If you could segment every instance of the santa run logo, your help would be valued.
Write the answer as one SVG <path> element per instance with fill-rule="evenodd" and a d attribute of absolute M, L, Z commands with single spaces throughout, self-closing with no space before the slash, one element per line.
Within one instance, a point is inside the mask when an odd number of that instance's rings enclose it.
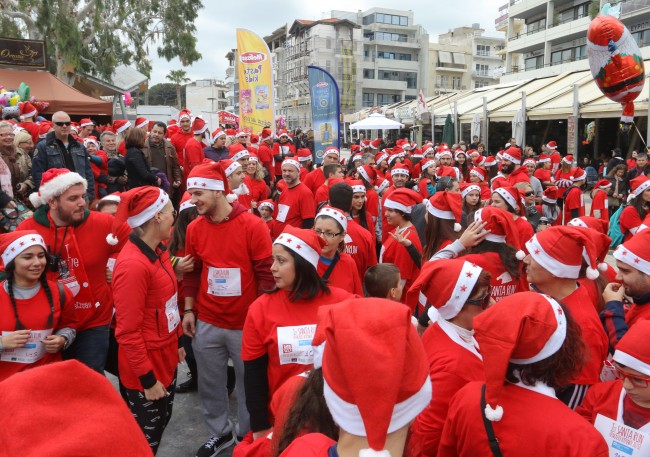
<path fill-rule="evenodd" d="M 616 423 L 613 423 L 610 430 L 609 435 L 614 441 L 638 449 L 640 449 L 643 444 L 645 434 L 636 431 L 628 427 L 622 426 Z"/>
<path fill-rule="evenodd" d="M 263 62 L 267 59 L 267 55 L 265 53 L 249 51 L 240 55 L 240 60 L 243 64 L 247 65 L 258 64 Z"/>

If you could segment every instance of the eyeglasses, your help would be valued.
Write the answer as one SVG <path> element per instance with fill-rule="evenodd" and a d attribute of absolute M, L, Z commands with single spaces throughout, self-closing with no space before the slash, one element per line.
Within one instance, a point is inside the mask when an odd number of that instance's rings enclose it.
<path fill-rule="evenodd" d="M 54 122 L 54 124 L 60 127 L 66 126 L 70 126 L 71 125 L 71 121 L 66 121 L 68 122 Z"/>
<path fill-rule="evenodd" d="M 624 382 L 627 378 L 634 387 L 641 388 L 647 388 L 650 381 L 650 377 L 642 377 L 622 372 L 618 367 L 608 360 L 604 362 L 606 368 L 608 368 L 613 375 L 619 380 Z"/>
<path fill-rule="evenodd" d="M 534 195 L 534 191 L 528 191 L 530 192 L 526 192 L 524 195 L 527 197 L 533 196 Z"/>
<path fill-rule="evenodd" d="M 171 215 L 175 218 L 177 216 L 178 212 L 175 210 L 173 210 L 169 213 L 161 211 L 160 213 L 163 214 L 173 214 Z"/>
<path fill-rule="evenodd" d="M 323 237 L 327 239 L 332 239 L 342 234 L 342 232 L 335 233 L 329 232 L 324 232 L 319 230 L 313 229 L 313 230 L 319 237 Z"/>
<path fill-rule="evenodd" d="M 13 133 L 3 133 L 5 134 L 0 134 L 0 137 L 13 137 L 16 135 Z"/>
<path fill-rule="evenodd" d="M 479 306 L 484 310 L 487 308 L 490 302 L 491 298 L 492 287 L 488 285 L 488 288 L 484 296 L 471 300 L 466 300 L 465 303 L 470 305 Z"/>

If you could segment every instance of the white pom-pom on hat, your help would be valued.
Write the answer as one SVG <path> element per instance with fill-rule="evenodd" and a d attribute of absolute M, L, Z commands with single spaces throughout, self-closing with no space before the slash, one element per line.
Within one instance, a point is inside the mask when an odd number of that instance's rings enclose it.
<path fill-rule="evenodd" d="M 487 419 L 493 422 L 496 422 L 501 420 L 503 416 L 503 408 L 499 405 L 497 405 L 497 407 L 493 409 L 489 404 L 487 404 L 484 409 L 485 415 Z"/>
<path fill-rule="evenodd" d="M 597 266 L 598 270 L 602 272 L 604 272 L 608 271 L 608 264 L 606 263 L 599 263 Z"/>
<path fill-rule="evenodd" d="M 108 244 L 113 246 L 118 244 L 118 238 L 116 237 L 111 233 L 110 233 L 106 236 L 106 240 Z"/>
<path fill-rule="evenodd" d="M 455 224 L 454 222 L 454 230 L 455 232 L 459 232 L 460 231 L 462 227 L 461 224 L 460 224 L 456 222 Z"/>
<path fill-rule="evenodd" d="M 599 271 L 598 270 L 591 267 L 587 267 L 586 272 L 586 277 L 589 279 L 594 280 L 598 279 L 599 275 Z"/>
<path fill-rule="evenodd" d="M 230 193 L 231 194 L 227 194 L 226 198 L 228 203 L 233 203 L 238 200 L 238 196 L 236 194 Z"/>
<path fill-rule="evenodd" d="M 388 450 L 384 450 L 378 451 L 371 449 L 361 449 L 359 452 L 359 457 L 391 457 L 391 455 L 389 451 Z"/>
<path fill-rule="evenodd" d="M 521 261 L 522 260 L 527 256 L 523 250 L 518 250 L 516 253 L 516 258 Z"/>

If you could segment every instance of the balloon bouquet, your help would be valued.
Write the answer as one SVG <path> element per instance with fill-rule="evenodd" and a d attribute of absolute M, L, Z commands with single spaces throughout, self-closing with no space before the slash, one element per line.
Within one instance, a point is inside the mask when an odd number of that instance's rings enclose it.
<path fill-rule="evenodd" d="M 592 20 L 587 33 L 587 46 L 589 63 L 592 75 L 599 88 L 606 97 L 621 104 L 623 108 L 620 127 L 622 132 L 628 134 L 634 123 L 634 101 L 643 89 L 645 78 L 644 64 L 639 47 L 624 24 L 614 16 L 620 13 L 620 8 L 613 8 L 606 4 L 599 15 Z"/>
<path fill-rule="evenodd" d="M 22 81 L 18 89 L 8 89 L 3 86 L 0 86 L 0 106 L 2 109 L 2 118 L 18 118 L 21 113 L 21 107 L 24 102 L 30 102 L 36 109 L 39 113 L 45 110 L 49 106 L 49 102 L 39 102 L 35 101 L 35 97 L 30 96 L 30 87 L 23 82 Z"/>

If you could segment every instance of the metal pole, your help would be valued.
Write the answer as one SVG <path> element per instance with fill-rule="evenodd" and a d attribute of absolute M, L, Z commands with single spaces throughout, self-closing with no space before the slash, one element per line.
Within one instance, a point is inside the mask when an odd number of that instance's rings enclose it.
<path fill-rule="evenodd" d="M 458 120 L 459 122 L 458 114 L 458 110 L 457 103 L 455 100 L 454 105 L 454 121 L 455 119 L 454 133 L 455 137 L 454 138 L 454 143 L 458 143 L 460 134 L 459 133 L 459 129 Z"/>
<path fill-rule="evenodd" d="M 479 138 L 479 142 L 483 142 L 485 144 L 485 153 L 489 152 L 488 137 L 488 129 L 489 123 L 487 105 L 487 97 L 483 97 L 483 116 L 485 128 L 484 127 L 484 132 L 482 136 L 483 137 L 483 141 Z"/>
<path fill-rule="evenodd" d="M 579 152 L 579 137 L 578 132 L 579 120 L 579 88 L 578 84 L 573 84 L 573 106 L 574 128 L 574 135 L 573 142 L 574 158 L 576 166 L 580 163 L 578 158 Z M 568 123 L 567 126 L 568 129 Z"/>
<path fill-rule="evenodd" d="M 431 111 L 431 126 L 432 130 L 431 137 L 431 141 L 435 146 L 435 110 L 432 104 Z"/>
<path fill-rule="evenodd" d="M 521 150 L 525 149 L 526 143 L 526 117 L 527 119 L 526 112 L 526 92 L 522 90 L 522 102 L 521 109 L 523 117 L 523 138 L 522 145 L 518 145 L 523 149 Z"/>

